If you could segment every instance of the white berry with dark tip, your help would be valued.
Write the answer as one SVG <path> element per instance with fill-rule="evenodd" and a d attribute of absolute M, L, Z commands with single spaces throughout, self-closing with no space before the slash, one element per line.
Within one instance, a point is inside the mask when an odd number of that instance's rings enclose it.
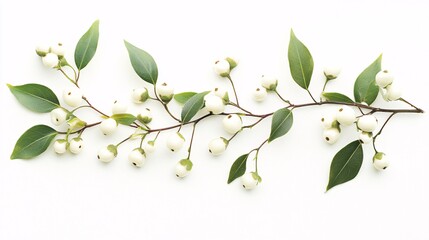
<path fill-rule="evenodd" d="M 185 140 L 181 133 L 177 132 L 176 132 L 169 136 L 169 137 L 167 140 L 167 148 L 171 150 L 172 152 L 176 152 L 181 149 L 185 142 Z"/>
<path fill-rule="evenodd" d="M 236 114 L 231 114 L 224 117 L 222 123 L 223 123 L 223 127 L 226 132 L 230 134 L 234 134 L 242 129 L 242 124 L 243 126 L 242 120 L 240 116 Z"/>
<path fill-rule="evenodd" d="M 54 125 L 58 126 L 62 124 L 66 121 L 68 114 L 68 112 L 64 109 L 60 107 L 51 111 L 50 115 L 51 117 L 51 121 Z"/>
<path fill-rule="evenodd" d="M 146 156 L 144 150 L 141 148 L 136 148 L 130 152 L 128 156 L 128 159 L 129 161 L 133 166 L 140 167 L 144 165 L 146 158 Z"/>
<path fill-rule="evenodd" d="M 263 75 L 261 79 L 261 84 L 266 90 L 271 91 L 277 90 L 276 89 L 278 82 L 277 78 L 273 76 L 265 75 Z"/>
<path fill-rule="evenodd" d="M 381 171 L 386 169 L 389 165 L 389 163 L 388 159 L 384 153 L 383 152 L 379 152 L 375 154 L 373 158 L 373 165 L 376 169 Z"/>
<path fill-rule="evenodd" d="M 175 171 L 175 175 L 179 178 L 183 178 L 190 174 L 191 169 L 192 171 L 193 163 L 188 159 L 182 159 L 176 164 Z"/>
<path fill-rule="evenodd" d="M 47 53 L 43 58 L 42 56 L 42 61 L 43 65 L 44 65 L 49 68 L 53 68 L 57 66 L 58 66 L 59 62 L 58 56 L 56 54 L 52 53 Z"/>
<path fill-rule="evenodd" d="M 228 61 L 224 59 L 222 60 L 215 61 L 214 66 L 214 71 L 219 75 L 222 77 L 227 77 L 229 75 L 230 71 L 230 65 Z"/>
<path fill-rule="evenodd" d="M 370 132 L 359 131 L 359 139 L 362 143 L 367 144 L 365 143 L 370 143 L 373 139 L 373 134 Z"/>
<path fill-rule="evenodd" d="M 356 120 L 356 116 L 355 112 L 351 107 L 347 106 L 344 105 L 339 108 L 336 114 L 336 120 L 342 125 L 348 126 L 353 124 Z"/>
<path fill-rule="evenodd" d="M 376 74 L 375 81 L 376 85 L 382 88 L 384 88 L 392 83 L 394 79 L 393 75 L 389 72 L 386 70 L 382 70 L 384 71 L 381 71 Z"/>
<path fill-rule="evenodd" d="M 365 132 L 373 132 L 377 127 L 378 122 L 375 116 L 371 115 L 364 115 L 359 118 L 357 122 L 357 125 L 359 129 Z"/>
<path fill-rule="evenodd" d="M 265 100 L 268 94 L 267 95 L 267 91 L 266 88 L 262 87 L 259 87 L 255 89 L 253 93 L 253 99 L 258 102 L 261 102 Z"/>
<path fill-rule="evenodd" d="M 328 114 L 324 114 L 324 116 L 320 118 L 321 123 L 323 128 L 327 129 L 331 128 L 336 125 L 338 125 L 336 118 L 336 114 L 332 113 L 326 113 Z"/>
<path fill-rule="evenodd" d="M 64 139 L 59 139 L 54 142 L 54 151 L 58 154 L 64 154 L 67 150 L 67 146 L 68 142 Z"/>
<path fill-rule="evenodd" d="M 328 128 L 330 129 L 325 129 L 323 133 L 323 137 L 326 142 L 330 144 L 334 144 L 339 138 L 340 134 L 340 131 L 336 128 Z"/>
<path fill-rule="evenodd" d="M 72 88 L 68 88 L 63 91 L 63 99 L 65 103 L 71 107 L 76 107 L 80 105 L 83 99 L 82 100 L 83 95 L 81 90 L 79 88 L 73 87 Z"/>
<path fill-rule="evenodd" d="M 117 148 L 116 146 L 111 144 L 112 145 L 109 145 L 100 149 L 97 154 L 97 158 L 102 162 L 108 163 L 112 161 L 117 155 Z"/>
<path fill-rule="evenodd" d="M 152 114 L 150 109 L 149 108 L 145 108 L 140 111 L 140 112 L 137 116 L 137 120 L 141 122 L 142 123 L 147 124 L 151 122 L 152 120 Z"/>
<path fill-rule="evenodd" d="M 127 112 L 128 106 L 122 102 L 117 100 L 115 100 L 112 106 L 112 114 L 122 114 Z"/>
<path fill-rule="evenodd" d="M 247 172 L 249 173 L 245 173 L 241 178 L 241 183 L 243 187 L 244 188 L 248 190 L 252 190 L 253 189 L 258 185 L 261 180 L 261 179 L 257 173 L 255 172 Z"/>
<path fill-rule="evenodd" d="M 116 129 L 118 125 L 118 124 L 115 119 L 111 118 L 107 118 L 101 122 L 100 127 L 101 132 L 105 135 L 109 135 L 113 133 Z"/>
<path fill-rule="evenodd" d="M 225 105 L 223 100 L 219 97 L 218 96 L 209 94 L 204 97 L 206 110 L 213 114 L 219 114 L 223 112 L 225 108 Z"/>
<path fill-rule="evenodd" d="M 69 148 L 70 152 L 74 154 L 78 154 L 82 151 L 83 147 L 83 142 L 82 138 L 78 137 L 72 139 L 69 144 Z"/>
<path fill-rule="evenodd" d="M 167 103 L 173 98 L 174 92 L 174 88 L 169 85 L 168 84 L 164 82 L 156 85 L 156 90 L 157 94 L 161 100 L 165 103 Z"/>
<path fill-rule="evenodd" d="M 208 147 L 210 153 L 215 156 L 221 155 L 226 149 L 228 145 L 228 140 L 222 137 L 218 137 L 220 138 L 216 138 L 210 141 Z"/>
<path fill-rule="evenodd" d="M 63 57 L 65 54 L 65 50 L 63 45 L 61 44 L 63 43 L 58 43 L 56 44 L 52 46 L 51 45 L 50 51 L 55 54 L 59 56 L 59 57 Z"/>

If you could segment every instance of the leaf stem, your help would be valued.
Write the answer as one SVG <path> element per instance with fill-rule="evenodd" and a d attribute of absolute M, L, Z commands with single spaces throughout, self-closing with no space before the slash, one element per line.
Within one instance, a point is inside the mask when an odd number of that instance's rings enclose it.
<path fill-rule="evenodd" d="M 307 88 L 306 90 L 310 96 L 314 103 L 318 103 L 315 99 L 311 93 Z"/>
<path fill-rule="evenodd" d="M 276 88 L 275 90 L 274 90 L 277 96 L 284 102 L 290 105 L 292 103 L 290 101 L 283 98 L 277 90 Z"/>

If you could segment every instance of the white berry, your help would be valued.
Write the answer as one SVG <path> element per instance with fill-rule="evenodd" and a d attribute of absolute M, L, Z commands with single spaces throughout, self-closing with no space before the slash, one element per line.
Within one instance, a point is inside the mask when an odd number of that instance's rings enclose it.
<path fill-rule="evenodd" d="M 146 141 L 148 142 L 144 142 L 142 146 L 142 147 L 146 154 L 147 153 L 153 153 L 155 150 L 155 142 L 153 141 Z"/>
<path fill-rule="evenodd" d="M 187 176 L 190 172 L 192 170 L 193 164 L 189 159 L 182 159 L 176 164 L 175 173 L 178 178 L 183 178 Z"/>
<path fill-rule="evenodd" d="M 385 170 L 389 165 L 389 163 L 388 159 L 384 153 L 380 152 L 379 152 L 375 154 L 373 158 L 373 165 L 376 169 L 382 171 L 380 170 Z"/>
<path fill-rule="evenodd" d="M 67 148 L 67 144 L 68 144 L 66 140 L 62 139 L 58 140 L 57 139 L 54 143 L 54 151 L 58 154 L 62 154 L 66 152 Z"/>
<path fill-rule="evenodd" d="M 51 111 L 50 115 L 51 117 L 51 121 L 54 125 L 58 126 L 62 124 L 66 121 L 68 113 L 66 110 L 60 107 Z"/>
<path fill-rule="evenodd" d="M 42 62 L 45 66 L 49 68 L 53 68 L 57 66 L 58 66 L 59 60 L 57 55 L 53 53 L 48 53 L 43 57 L 42 58 Z"/>
<path fill-rule="evenodd" d="M 149 108 L 144 108 L 144 109 L 140 111 L 141 112 L 137 115 L 137 119 L 141 122 L 145 124 L 147 124 L 151 122 L 152 120 L 152 114 Z"/>
<path fill-rule="evenodd" d="M 172 152 L 176 152 L 181 149 L 185 142 L 185 140 L 183 136 L 178 132 L 176 132 L 169 136 L 169 137 L 167 140 L 167 148 L 171 150 Z"/>
<path fill-rule="evenodd" d="M 379 88 L 379 91 L 382 97 L 385 101 L 391 101 L 388 99 L 387 90 L 386 88 L 385 88 Z"/>
<path fill-rule="evenodd" d="M 72 139 L 69 144 L 69 148 L 70 152 L 74 154 L 78 154 L 82 151 L 83 147 L 83 142 L 82 138 L 78 137 Z"/>
<path fill-rule="evenodd" d="M 225 131 L 231 134 L 234 134 L 242 129 L 242 124 L 243 126 L 242 120 L 240 116 L 236 114 L 232 114 L 225 116 L 222 122 L 223 123 L 223 127 Z"/>
<path fill-rule="evenodd" d="M 163 102 L 167 103 L 173 98 L 174 92 L 174 88 L 169 85 L 168 84 L 164 82 L 164 83 L 156 85 L 156 91 L 159 97 Z"/>
<path fill-rule="evenodd" d="M 384 88 L 393 82 L 394 78 L 392 74 L 391 74 L 386 70 L 384 70 L 377 73 L 375 78 L 376 82 L 376 85 L 382 88 Z"/>
<path fill-rule="evenodd" d="M 365 143 L 369 143 L 371 142 L 373 138 L 373 134 L 370 132 L 359 131 L 359 138 L 362 143 L 367 144 Z"/>
<path fill-rule="evenodd" d="M 52 53 L 53 53 L 61 57 L 64 56 L 65 52 L 65 50 L 62 44 L 60 43 L 53 45 L 50 49 Z"/>
<path fill-rule="evenodd" d="M 323 128 L 327 129 L 331 128 L 336 125 L 338 125 L 336 118 L 336 114 L 332 113 L 326 113 L 328 114 L 324 114 L 324 115 L 321 119 L 321 123 Z"/>
<path fill-rule="evenodd" d="M 223 112 L 225 108 L 225 105 L 222 99 L 219 97 L 218 96 L 209 94 L 210 95 L 206 95 L 204 99 L 205 99 L 205 106 L 207 110 L 213 114 L 219 114 Z"/>
<path fill-rule="evenodd" d="M 401 98 L 402 92 L 400 88 L 394 83 L 392 83 L 386 87 L 386 96 L 389 101 L 395 101 Z"/>
<path fill-rule="evenodd" d="M 121 114 L 126 113 L 126 112 L 128 108 L 128 106 L 122 102 L 117 100 L 115 100 L 112 106 L 112 114 Z"/>
<path fill-rule="evenodd" d="M 219 60 L 215 62 L 214 67 L 214 71 L 219 75 L 223 77 L 227 77 L 229 75 L 230 71 L 230 65 L 228 61 L 224 59 L 225 60 Z"/>
<path fill-rule="evenodd" d="M 109 135 L 113 133 L 116 129 L 118 125 L 116 121 L 112 118 L 107 118 L 101 122 L 100 127 L 101 132 L 105 135 Z"/>
<path fill-rule="evenodd" d="M 259 87 L 255 89 L 253 93 L 253 99 L 258 102 L 261 102 L 265 100 L 267 96 L 267 92 L 266 88 L 262 87 Z"/>
<path fill-rule="evenodd" d="M 328 80 L 331 80 L 337 78 L 341 71 L 341 68 L 337 66 L 329 66 L 324 68 L 324 74 Z"/>
<path fill-rule="evenodd" d="M 137 103 L 142 103 L 146 101 L 149 97 L 148 91 L 146 87 L 142 88 L 133 89 L 132 96 L 133 102 L 139 104 Z"/>
<path fill-rule="evenodd" d="M 274 91 L 276 89 L 278 82 L 277 78 L 273 76 L 265 75 L 263 75 L 261 79 L 261 84 L 266 90 L 270 91 Z"/>
<path fill-rule="evenodd" d="M 340 131 L 336 128 L 328 128 L 330 129 L 325 129 L 323 133 L 323 137 L 326 142 L 330 144 L 334 144 L 339 138 L 340 134 Z"/>
<path fill-rule="evenodd" d="M 141 148 L 136 148 L 129 153 L 128 158 L 129 162 L 133 165 L 137 167 L 142 167 L 145 162 L 146 158 L 144 150 Z"/>
<path fill-rule="evenodd" d="M 50 50 L 50 46 L 46 44 L 40 44 L 36 46 L 36 50 L 35 48 L 37 54 L 41 57 L 42 57 L 46 56 L 47 52 L 48 54 Z"/>
<path fill-rule="evenodd" d="M 336 120 L 342 125 L 348 126 L 352 124 L 356 121 L 356 117 L 355 112 L 351 107 L 347 106 L 344 105 L 339 108 L 336 114 Z"/>
<path fill-rule="evenodd" d="M 97 158 L 102 162 L 103 162 L 107 163 L 112 161 L 117 155 L 117 147 L 114 145 L 109 145 L 107 146 L 102 148 L 98 151 Z"/>
<path fill-rule="evenodd" d="M 212 92 L 213 92 L 213 94 L 221 98 L 221 99 L 228 100 L 229 97 L 228 94 L 227 90 L 221 87 L 218 87 L 214 88 Z"/>
<path fill-rule="evenodd" d="M 375 116 L 371 115 L 364 115 L 358 119 L 357 125 L 359 129 L 365 132 L 372 132 L 376 129 L 378 122 Z"/>
<path fill-rule="evenodd" d="M 260 177 L 256 174 L 258 173 L 252 172 L 248 172 L 250 173 L 246 173 L 241 177 L 241 181 L 243 188 L 244 188 L 248 190 L 254 189 L 259 183 L 260 181 Z"/>
<path fill-rule="evenodd" d="M 228 141 L 225 138 L 219 137 L 220 138 L 216 138 L 210 141 L 208 147 L 210 153 L 215 156 L 222 154 L 226 149 L 228 145 Z"/>
<path fill-rule="evenodd" d="M 71 107 L 76 107 L 80 105 L 81 104 L 83 95 L 81 90 L 79 88 L 73 87 L 72 88 L 68 88 L 63 91 L 63 99 L 65 103 Z"/>

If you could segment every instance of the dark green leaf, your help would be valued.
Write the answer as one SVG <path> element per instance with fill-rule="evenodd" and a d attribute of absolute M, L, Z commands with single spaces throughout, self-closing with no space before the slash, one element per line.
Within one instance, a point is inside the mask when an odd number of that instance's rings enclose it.
<path fill-rule="evenodd" d="M 358 140 L 350 143 L 339 151 L 334 157 L 331 163 L 330 171 L 329 182 L 327 186 L 327 191 L 335 186 L 349 181 L 356 177 L 361 167 L 363 159 L 363 152 L 361 142 Z"/>
<path fill-rule="evenodd" d="M 85 34 L 81 37 L 76 46 L 74 56 L 76 67 L 80 70 L 84 68 L 90 61 L 93 57 L 96 51 L 98 43 L 99 35 L 99 20 L 96 20 L 91 26 Z"/>
<path fill-rule="evenodd" d="M 330 92 L 325 92 L 322 94 L 324 98 L 328 101 L 342 102 L 347 103 L 354 103 L 354 101 L 345 95 L 341 94 L 342 93 Z"/>
<path fill-rule="evenodd" d="M 354 96 L 357 103 L 366 102 L 369 106 L 374 102 L 377 97 L 379 90 L 375 83 L 375 77 L 378 72 L 381 71 L 381 67 L 382 55 L 380 55 L 377 59 L 362 72 L 358 77 L 355 82 L 354 89 Z"/>
<path fill-rule="evenodd" d="M 30 159 L 39 155 L 45 151 L 48 147 L 51 142 L 57 134 L 56 130 L 48 126 L 44 125 L 36 125 L 29 129 L 20 137 L 16 143 L 12 154 L 10 158 L 13 159 Z"/>
<path fill-rule="evenodd" d="M 231 167 L 228 180 L 227 182 L 228 184 L 232 182 L 239 177 L 241 177 L 246 171 L 246 165 L 247 159 L 249 154 L 244 154 L 237 158 Z"/>
<path fill-rule="evenodd" d="M 311 54 L 305 45 L 297 38 L 292 29 L 290 35 L 290 40 L 288 50 L 288 57 L 290 69 L 292 77 L 296 83 L 304 89 L 308 90 L 312 76 L 314 63 Z"/>
<path fill-rule="evenodd" d="M 181 115 L 181 121 L 184 123 L 189 122 L 197 113 L 204 105 L 204 96 L 208 94 L 211 91 L 207 91 L 200 93 L 196 94 L 189 99 L 185 104 L 182 110 Z"/>
<path fill-rule="evenodd" d="M 136 47 L 130 43 L 126 41 L 124 41 L 126 47 L 129 54 L 129 57 L 133 68 L 139 77 L 145 81 L 151 84 L 156 84 L 158 75 L 158 71 L 156 63 L 151 55 L 145 51 Z"/>
<path fill-rule="evenodd" d="M 193 96 L 198 93 L 192 92 L 181 92 L 183 93 L 179 93 L 174 95 L 174 99 L 179 103 L 184 104 Z"/>
<path fill-rule="evenodd" d="M 35 112 L 44 113 L 52 111 L 54 109 L 59 107 L 59 102 L 57 97 L 53 91 L 47 87 L 39 84 L 27 84 L 19 86 L 13 86 L 7 83 L 7 85 L 12 93 L 21 104 L 30 110 Z"/>
<path fill-rule="evenodd" d="M 123 114 L 115 114 L 110 117 L 117 121 L 117 123 L 125 125 L 130 125 L 137 119 L 134 115 L 125 113 Z"/>
<path fill-rule="evenodd" d="M 284 135 L 289 131 L 292 126 L 293 122 L 293 116 L 292 111 L 291 111 L 287 108 L 283 108 L 278 110 L 273 114 L 271 126 L 271 132 L 268 141 L 269 142 L 273 141 L 275 139 Z"/>

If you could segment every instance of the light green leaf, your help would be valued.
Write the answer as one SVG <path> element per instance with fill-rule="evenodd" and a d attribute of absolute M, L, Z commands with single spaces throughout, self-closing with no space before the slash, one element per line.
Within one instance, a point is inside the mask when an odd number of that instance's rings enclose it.
<path fill-rule="evenodd" d="M 364 102 L 370 105 L 374 102 L 377 97 L 379 90 L 375 83 L 375 77 L 378 72 L 381 71 L 381 67 L 382 55 L 380 55 L 377 59 L 362 72 L 358 77 L 355 82 L 354 89 L 354 95 L 356 102 L 360 103 Z"/>
<path fill-rule="evenodd" d="M 182 123 L 185 123 L 190 121 L 204 105 L 204 96 L 208 94 L 211 91 L 207 91 L 200 93 L 196 94 L 189 99 L 185 104 L 182 110 L 181 115 L 181 119 Z"/>
<path fill-rule="evenodd" d="M 196 94 L 198 93 L 194 92 L 181 92 L 183 93 L 179 93 L 174 95 L 174 99 L 179 103 L 181 104 L 185 104 L 190 98 Z"/>
<path fill-rule="evenodd" d="M 10 158 L 13 159 L 30 159 L 39 155 L 45 151 L 48 147 L 51 142 L 55 137 L 57 135 L 57 131 L 48 126 L 44 125 L 36 125 L 29 129 L 20 137 L 16 143 L 12 154 Z"/>
<path fill-rule="evenodd" d="M 247 159 L 249 154 L 244 154 L 237 158 L 231 167 L 228 180 L 227 183 L 229 184 L 239 177 L 241 177 L 246 171 L 246 167 Z"/>
<path fill-rule="evenodd" d="M 330 92 L 323 92 L 322 95 L 327 101 L 341 102 L 346 103 L 354 103 L 354 101 L 345 95 L 341 94 L 342 93 Z"/>
<path fill-rule="evenodd" d="M 292 126 L 293 122 L 293 116 L 292 111 L 287 108 L 283 108 L 278 110 L 273 114 L 271 126 L 271 132 L 268 141 L 269 142 L 273 141 L 275 139 L 284 135 L 289 131 Z"/>
<path fill-rule="evenodd" d="M 12 93 L 21 104 L 30 110 L 35 112 L 44 113 L 52 111 L 54 109 L 60 107 L 59 102 L 57 97 L 53 91 L 47 87 L 39 84 L 28 84 L 17 86 L 13 86 L 7 83 L 7 85 Z"/>
<path fill-rule="evenodd" d="M 288 50 L 288 57 L 290 70 L 292 77 L 296 83 L 304 89 L 308 90 L 310 83 L 313 71 L 314 63 L 311 54 L 305 45 L 297 38 L 291 29 L 290 36 L 290 40 Z"/>
<path fill-rule="evenodd" d="M 358 140 L 350 143 L 339 151 L 334 157 L 331 163 L 329 181 L 326 191 L 337 185 L 347 182 L 355 178 L 359 171 L 361 167 L 363 159 L 363 152 L 361 142 Z"/>
<path fill-rule="evenodd" d="M 96 20 L 91 26 L 85 34 L 81 37 L 76 46 L 74 56 L 76 67 L 80 70 L 84 68 L 90 61 L 93 57 L 96 51 L 98 43 L 99 35 L 99 20 Z"/>
<path fill-rule="evenodd" d="M 124 41 L 125 45 L 127 49 L 132 66 L 135 71 L 140 78 L 147 82 L 151 84 L 156 84 L 158 75 L 158 71 L 156 63 L 151 55 L 145 51 L 136 47 L 130 43 L 126 41 Z"/>
<path fill-rule="evenodd" d="M 116 120 L 117 123 L 124 125 L 130 125 L 137 119 L 134 115 L 126 113 L 122 114 L 115 114 L 110 117 L 115 120 Z"/>

